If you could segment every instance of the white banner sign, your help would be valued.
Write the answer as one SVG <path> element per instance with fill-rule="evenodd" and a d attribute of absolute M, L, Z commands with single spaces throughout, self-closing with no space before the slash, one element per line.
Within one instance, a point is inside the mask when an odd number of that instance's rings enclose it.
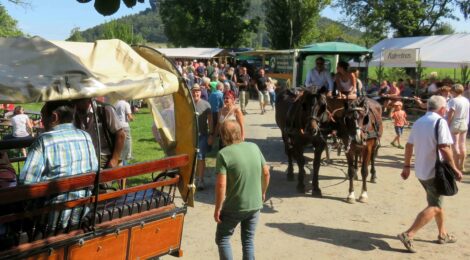
<path fill-rule="evenodd" d="M 383 55 L 385 65 L 386 64 L 405 64 L 416 63 L 417 59 L 416 50 L 418 49 L 387 49 L 389 50 L 384 50 Z"/>

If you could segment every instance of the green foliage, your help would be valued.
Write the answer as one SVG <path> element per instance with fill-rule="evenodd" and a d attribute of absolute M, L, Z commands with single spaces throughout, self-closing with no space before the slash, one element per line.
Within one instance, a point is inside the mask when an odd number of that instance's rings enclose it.
<path fill-rule="evenodd" d="M 71 41 L 93 41 L 101 39 L 119 39 L 129 44 L 140 44 L 145 43 L 145 40 L 141 33 L 135 32 L 134 29 L 133 24 L 124 20 L 113 20 L 93 29 L 82 32 L 79 31 L 79 28 L 74 28 L 71 33 L 71 36 L 66 40 Z"/>
<path fill-rule="evenodd" d="M 469 82 L 470 78 L 470 69 L 468 65 L 462 65 L 461 68 L 461 83 L 463 84 L 467 84 Z"/>
<path fill-rule="evenodd" d="M 164 26 L 159 12 L 154 11 L 160 9 L 159 2 L 151 2 L 152 9 L 148 9 L 137 14 L 126 16 L 115 20 L 116 22 L 123 23 L 132 24 L 134 35 L 141 35 L 146 42 L 163 43 L 169 41 L 164 32 Z M 305 37 L 301 44 L 309 44 L 313 42 L 320 42 L 326 40 L 339 40 L 364 45 L 362 38 L 362 32 L 346 26 L 341 23 L 323 17 L 318 19 L 318 22 L 312 26 L 318 28 L 312 35 Z M 258 20 L 259 22 L 252 32 L 243 34 L 243 42 L 246 47 L 261 48 L 269 48 L 270 46 L 267 29 L 265 23 L 265 12 L 263 8 L 265 0 L 251 0 L 248 10 L 244 18 L 249 21 Z M 103 37 L 104 24 L 80 32 L 81 36 L 87 41 L 94 41 Z M 193 41 L 191 45 L 196 45 L 201 38 L 207 38 L 207 36 L 202 37 L 200 32 Z M 341 35 L 338 36 L 335 28 L 341 28 Z M 185 24 L 189 27 L 191 25 Z"/>
<path fill-rule="evenodd" d="M 318 33 L 315 26 L 319 16 L 319 12 L 331 1 L 327 0 L 307 0 L 303 1 L 289 0 L 273 0 L 265 2 L 266 15 L 265 22 L 272 49 L 286 49 L 295 48 L 307 43 L 312 43 Z"/>
<path fill-rule="evenodd" d="M 112 20 L 112 21 L 105 23 L 103 28 L 103 32 L 100 38 L 103 39 L 119 39 L 129 44 L 140 44 L 145 42 L 141 34 L 134 34 L 132 24 L 125 23 L 116 21 L 117 20 Z"/>
<path fill-rule="evenodd" d="M 454 34 L 455 32 L 454 28 L 448 23 L 444 23 L 437 26 L 433 33 L 435 35 L 443 35 Z"/>
<path fill-rule="evenodd" d="M 82 35 L 79 27 L 76 27 L 71 30 L 70 37 L 66 40 L 69 41 L 80 42 L 84 42 L 85 40 L 85 39 Z"/>
<path fill-rule="evenodd" d="M 422 63 L 421 60 L 419 60 L 417 61 L 416 72 L 416 77 L 418 80 L 418 81 L 422 79 L 423 75 L 423 73 L 425 69 L 426 68 L 422 67 Z"/>
<path fill-rule="evenodd" d="M 410 77 L 407 74 L 405 69 L 403 68 L 390 68 L 386 71 L 385 75 L 387 75 L 386 78 L 387 80 L 392 81 L 398 81 L 398 79 L 405 79 Z"/>
<path fill-rule="evenodd" d="M 126 16 L 115 20 L 113 20 L 117 23 L 122 23 L 132 25 L 134 36 L 141 35 L 144 40 L 150 42 L 167 42 L 167 38 L 164 34 L 162 21 L 158 13 L 153 11 L 150 8 L 144 11 L 143 11 L 138 14 Z M 82 32 L 82 36 L 88 41 L 94 41 L 103 37 L 104 32 L 105 24 L 102 24 L 89 29 Z"/>
<path fill-rule="evenodd" d="M 376 72 L 375 70 L 377 80 L 380 82 L 385 79 L 387 75 L 386 76 L 385 69 L 381 63 L 377 68 L 376 66 Z"/>
<path fill-rule="evenodd" d="M 265 0 L 251 0 L 249 9 L 246 16 L 247 19 L 259 19 L 259 23 L 255 31 L 250 33 L 248 37 L 248 42 L 247 47 L 251 47 L 256 49 L 265 48 L 269 47 L 269 40 L 267 31 L 265 23 L 265 13 L 263 9 L 263 4 Z"/>
<path fill-rule="evenodd" d="M 361 37 L 363 34 L 358 30 L 354 30 L 348 27 L 347 27 L 340 23 L 326 18 L 320 18 L 316 26 L 319 28 L 319 33 L 315 40 L 317 42 L 340 41 L 354 43 L 360 45 L 364 45 L 365 43 Z"/>
<path fill-rule="evenodd" d="M 18 29 L 17 25 L 17 21 L 10 16 L 7 12 L 4 6 L 0 4 L 0 37 L 13 37 L 22 36 L 23 34 L 20 29 Z"/>
<path fill-rule="evenodd" d="M 245 19 L 249 6 L 249 1 L 245 0 L 234 1 L 228 0 L 213 0 L 201 2 L 196 0 L 187 0 L 183 1 L 177 0 L 162 0 L 159 4 L 159 12 L 163 20 L 165 33 L 171 43 L 177 46 L 186 47 L 186 46 L 209 47 L 237 47 L 247 45 L 249 34 L 255 31 L 259 22 L 259 18 Z"/>
<path fill-rule="evenodd" d="M 430 1 L 416 0 L 335 0 L 335 6 L 341 8 L 343 13 L 348 16 L 357 27 L 365 29 L 367 46 L 372 41 L 376 41 L 384 38 L 387 34 L 390 27 L 396 37 L 419 36 L 424 36 L 439 33 L 444 29 L 444 32 L 448 32 L 449 27 L 442 22 L 445 19 L 457 19 L 453 14 L 455 8 L 459 7 L 461 11 L 465 14 L 469 7 L 468 0 L 434 0 Z"/>

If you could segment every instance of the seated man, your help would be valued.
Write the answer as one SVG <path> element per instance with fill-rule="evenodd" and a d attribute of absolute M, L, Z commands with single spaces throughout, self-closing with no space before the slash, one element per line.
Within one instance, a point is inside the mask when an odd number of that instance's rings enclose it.
<path fill-rule="evenodd" d="M 74 127 L 72 123 L 74 112 L 73 108 L 68 101 L 52 101 L 45 104 L 41 111 L 42 121 L 46 132 L 40 135 L 37 139 L 31 146 L 25 163 L 20 173 L 19 182 L 23 184 L 29 184 L 47 181 L 63 177 L 77 175 L 98 170 L 98 163 L 95 150 L 90 135 L 84 131 Z M 79 190 L 60 195 L 52 199 L 51 203 L 57 203 L 84 197 L 87 196 L 87 190 Z M 65 226 L 70 215 L 71 210 L 67 210 L 62 213 L 61 218 Z M 80 215 L 80 209 L 74 212 L 74 218 Z"/>
<path fill-rule="evenodd" d="M 333 89 L 334 85 L 333 80 L 330 74 L 330 72 L 325 69 L 325 59 L 319 56 L 316 60 L 316 67 L 308 71 L 304 85 L 309 90 L 315 93 L 316 91 L 326 92 L 328 96 L 331 96 Z"/>

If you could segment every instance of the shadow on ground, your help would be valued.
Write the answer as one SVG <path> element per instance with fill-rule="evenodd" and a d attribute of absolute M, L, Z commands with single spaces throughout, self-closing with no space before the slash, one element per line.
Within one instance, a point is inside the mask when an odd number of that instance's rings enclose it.
<path fill-rule="evenodd" d="M 279 229 L 287 234 L 306 239 L 314 240 L 338 246 L 345 247 L 361 251 L 369 251 L 377 249 L 385 251 L 400 252 L 407 252 L 403 249 L 396 249 L 391 247 L 384 239 L 395 239 L 395 237 L 387 235 L 373 233 L 360 231 L 341 229 L 324 227 L 312 225 L 308 225 L 303 223 L 267 223 L 266 226 Z"/>
<path fill-rule="evenodd" d="M 259 126 L 272 129 L 279 129 L 277 125 L 275 124 L 263 124 L 259 125 Z"/>

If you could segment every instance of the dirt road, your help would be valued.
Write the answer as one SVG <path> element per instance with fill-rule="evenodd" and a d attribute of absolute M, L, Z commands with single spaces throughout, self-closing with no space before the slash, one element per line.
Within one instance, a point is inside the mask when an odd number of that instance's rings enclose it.
<path fill-rule="evenodd" d="M 393 147 L 389 144 L 394 135 L 390 120 L 385 122 L 385 132 L 377 161 L 378 183 L 369 183 L 369 202 L 365 204 L 361 203 L 349 204 L 345 202 L 349 183 L 345 180 L 346 168 L 344 155 L 334 157 L 334 163 L 320 169 L 320 184 L 324 197 L 320 199 L 311 197 L 307 194 L 297 194 L 295 187 L 296 183 L 286 181 L 286 161 L 279 129 L 275 126 L 274 111 L 269 111 L 264 115 L 260 115 L 256 103 L 252 101 L 247 108 L 249 113 L 246 117 L 247 140 L 257 143 L 262 150 L 272 170 L 268 198 L 264 206 L 257 230 L 255 243 L 256 259 L 470 259 L 470 176 L 466 175 L 459 186 L 460 190 L 457 196 L 445 198 L 447 229 L 458 237 L 458 243 L 449 245 L 436 245 L 437 231 L 435 223 L 430 223 L 417 234 L 415 246 L 419 253 L 413 254 L 407 253 L 396 235 L 409 227 L 418 212 L 426 206 L 425 193 L 414 175 L 405 182 L 399 176 L 401 169 L 404 151 Z M 214 186 L 214 169 L 210 167 L 207 171 L 208 188 L 196 194 L 196 207 L 188 209 L 184 229 L 182 246 L 185 259 L 218 259 L 217 247 L 214 242 L 216 224 L 213 220 Z M 240 235 L 238 230 L 232 239 L 234 259 L 241 259 Z M 360 195 L 360 181 L 355 182 L 356 196 Z M 405 142 L 410 130 L 405 128 Z M 213 160 L 208 164 L 213 167 Z M 309 175 L 306 180 L 312 180 Z"/>

